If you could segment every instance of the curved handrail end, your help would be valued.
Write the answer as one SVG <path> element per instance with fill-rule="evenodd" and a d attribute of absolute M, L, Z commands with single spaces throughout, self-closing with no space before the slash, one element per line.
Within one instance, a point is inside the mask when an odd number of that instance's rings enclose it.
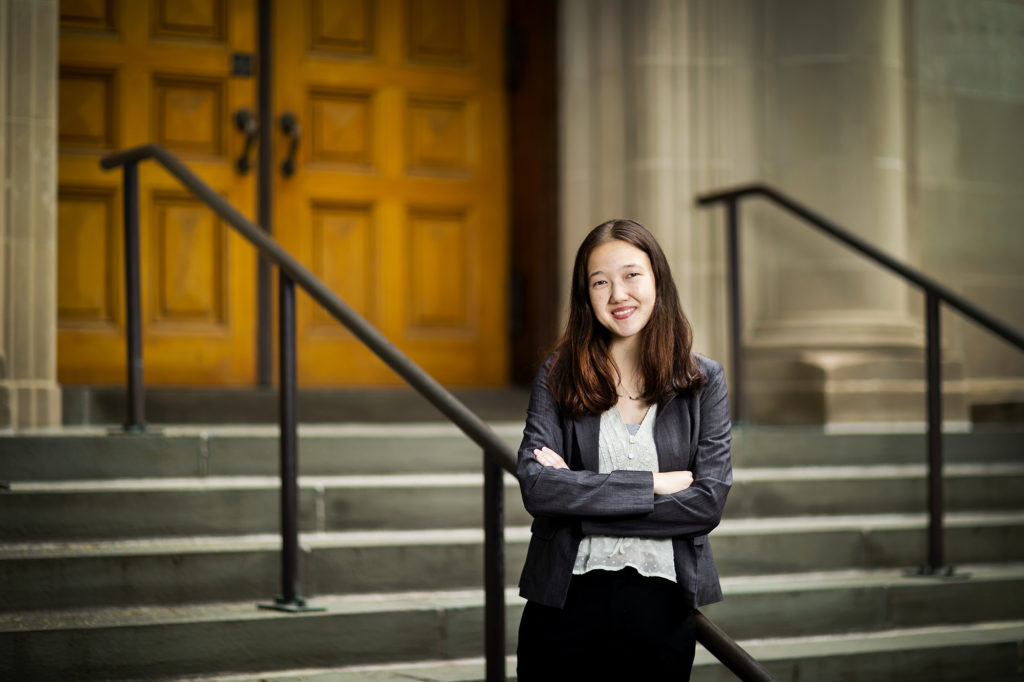
<path fill-rule="evenodd" d="M 774 187 L 763 183 L 747 183 L 697 195 L 696 202 L 699 207 L 727 201 L 735 201 L 745 196 L 760 195 L 805 221 L 810 226 L 838 241 L 923 290 L 934 294 L 941 300 L 981 326 L 1019 348 L 1024 349 L 1024 334 L 921 271 L 889 255 L 851 231 L 833 222 Z"/>
<path fill-rule="evenodd" d="M 158 157 L 163 158 L 167 153 L 165 149 L 160 145 L 156 144 L 144 144 L 109 154 L 101 157 L 99 164 L 105 170 L 109 170 L 133 162 L 137 162 L 152 157 Z"/>
<path fill-rule="evenodd" d="M 696 204 L 699 206 L 705 206 L 725 200 L 739 198 L 743 196 L 754 194 L 766 194 L 771 192 L 771 188 L 767 185 L 757 182 L 746 183 L 729 187 L 716 191 L 698 194 L 696 198 Z"/>

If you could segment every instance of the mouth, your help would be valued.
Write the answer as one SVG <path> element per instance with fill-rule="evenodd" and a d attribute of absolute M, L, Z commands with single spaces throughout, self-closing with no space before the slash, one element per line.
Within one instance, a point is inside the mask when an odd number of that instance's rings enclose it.
<path fill-rule="evenodd" d="M 636 307 L 623 307 L 621 308 L 617 308 L 611 311 L 612 316 L 616 319 L 622 320 L 628 318 L 636 311 Z"/>

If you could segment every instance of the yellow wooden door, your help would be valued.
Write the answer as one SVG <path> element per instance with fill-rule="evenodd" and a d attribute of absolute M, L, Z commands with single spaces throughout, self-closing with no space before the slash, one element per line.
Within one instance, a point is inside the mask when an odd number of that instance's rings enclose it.
<path fill-rule="evenodd" d="M 61 0 L 58 205 L 58 369 L 61 383 L 123 383 L 125 359 L 120 171 L 103 173 L 98 166 L 100 155 L 151 141 L 165 146 L 244 214 L 253 216 L 255 180 L 235 170 L 234 161 L 244 147 L 244 135 L 233 126 L 233 112 L 242 107 L 254 108 L 255 78 L 232 75 L 233 54 L 254 52 L 254 0 Z M 146 384 L 248 384 L 254 381 L 254 325 L 255 251 L 152 161 L 140 164 L 140 219 L 144 360 Z"/>
<path fill-rule="evenodd" d="M 275 114 L 293 113 L 302 131 L 293 175 L 286 177 L 279 169 L 289 150 L 288 136 L 276 126 L 275 236 L 345 300 L 442 383 L 454 385 L 496 385 L 507 381 L 507 266 L 505 114 L 502 75 L 504 3 L 488 0 L 300 0 L 275 3 Z M 359 385 L 396 383 L 395 375 L 301 292 L 297 304 L 299 378 L 302 385 Z"/>

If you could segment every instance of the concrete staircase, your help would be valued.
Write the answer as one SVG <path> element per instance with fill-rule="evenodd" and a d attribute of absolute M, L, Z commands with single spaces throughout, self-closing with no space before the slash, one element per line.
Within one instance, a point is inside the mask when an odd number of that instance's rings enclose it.
<path fill-rule="evenodd" d="M 84 426 L 47 434 L 0 435 L 0 480 L 11 480 L 11 491 L 0 492 L 0 679 L 105 679 L 211 677 L 242 680 L 482 679 L 482 556 L 480 451 L 448 424 L 305 425 L 300 440 L 302 591 L 323 612 L 294 615 L 256 609 L 279 591 L 276 429 L 264 426 L 165 427 L 160 435 L 108 436 L 104 428 Z M 703 611 L 783 680 L 1024 680 L 1024 428 L 946 435 L 947 557 L 967 579 L 905 578 L 926 556 L 924 438 L 919 434 L 826 435 L 812 430 L 747 428 L 735 430 L 735 482 L 723 524 L 712 536 L 716 559 L 724 579 L 726 600 Z M 513 653 L 521 602 L 513 589 L 525 553 L 529 521 L 511 477 L 507 485 L 508 652 Z M 733 679 L 708 653 L 699 650 L 693 680 Z M 505 423 L 495 429 L 515 447 L 521 425 Z"/>

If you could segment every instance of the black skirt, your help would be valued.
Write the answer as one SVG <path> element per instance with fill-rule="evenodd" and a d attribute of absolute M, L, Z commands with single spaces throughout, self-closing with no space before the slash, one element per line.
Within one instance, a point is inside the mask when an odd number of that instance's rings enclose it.
<path fill-rule="evenodd" d="M 520 682 L 534 682 L 542 680 L 579 680 L 583 681 L 667 679 L 688 681 L 694 657 L 695 627 L 692 609 L 686 605 L 683 592 L 676 583 L 662 578 L 645 577 L 628 567 L 619 571 L 592 571 L 572 577 L 565 608 L 559 609 L 530 602 L 525 606 L 519 630 L 517 675 Z"/>

